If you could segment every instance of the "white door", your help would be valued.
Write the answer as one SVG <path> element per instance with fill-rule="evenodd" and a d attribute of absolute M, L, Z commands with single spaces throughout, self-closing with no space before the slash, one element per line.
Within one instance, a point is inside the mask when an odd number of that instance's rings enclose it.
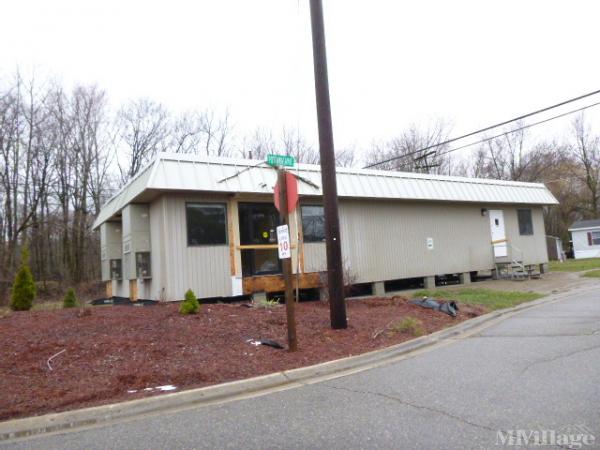
<path fill-rule="evenodd" d="M 489 213 L 491 232 L 491 238 L 495 257 L 506 257 L 508 254 L 503 211 L 501 210 L 490 210 Z"/>

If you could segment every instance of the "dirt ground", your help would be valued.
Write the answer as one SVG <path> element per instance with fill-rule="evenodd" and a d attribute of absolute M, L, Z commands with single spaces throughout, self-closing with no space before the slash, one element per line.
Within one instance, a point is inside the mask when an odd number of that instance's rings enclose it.
<path fill-rule="evenodd" d="M 299 351 L 294 353 L 262 345 L 254 346 L 249 339 L 272 339 L 286 346 L 285 306 L 278 306 L 267 309 L 249 308 L 238 304 L 203 305 L 198 315 L 180 316 L 176 303 L 142 307 L 120 306 L 91 308 L 92 315 L 79 317 L 78 310 L 16 312 L 0 320 L 0 420 L 65 410 L 142 397 L 160 392 L 157 386 L 172 385 L 178 390 L 251 377 L 363 353 L 405 341 L 414 337 L 411 333 L 392 330 L 394 324 L 409 316 L 421 320 L 427 334 L 486 312 L 482 307 L 462 305 L 457 318 L 412 305 L 402 297 L 348 301 L 349 327 L 345 330 L 332 330 L 329 326 L 329 306 L 318 301 L 297 304 L 297 316 Z"/>

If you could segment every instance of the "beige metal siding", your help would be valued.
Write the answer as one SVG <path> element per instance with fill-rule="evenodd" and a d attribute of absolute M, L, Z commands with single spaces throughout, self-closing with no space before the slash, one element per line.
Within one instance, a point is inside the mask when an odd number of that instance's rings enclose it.
<path fill-rule="evenodd" d="M 118 281 L 114 280 L 112 282 L 112 288 L 113 296 L 129 298 L 129 282 L 126 280 L 122 280 Z"/>
<path fill-rule="evenodd" d="M 357 282 L 367 282 L 490 269 L 492 265 L 489 219 L 481 215 L 480 206 L 436 203 L 422 203 L 371 201 L 341 201 L 340 206 L 341 237 L 344 262 L 357 278 Z M 433 250 L 427 248 L 427 238 L 433 238 Z"/>
<path fill-rule="evenodd" d="M 305 243 L 304 246 L 304 273 L 326 271 L 326 252 L 325 243 Z"/>
<path fill-rule="evenodd" d="M 164 197 L 160 197 L 150 204 L 149 212 L 150 218 L 150 235 L 151 259 L 152 281 L 151 285 L 146 288 L 148 293 L 152 299 L 164 300 L 166 293 L 166 268 L 163 263 L 165 259 L 164 222 Z"/>
<path fill-rule="evenodd" d="M 229 245 L 188 247 L 187 242 L 187 230 L 185 206 L 186 202 L 205 202 L 214 201 L 227 204 L 227 197 L 206 195 L 165 195 L 163 200 L 164 212 L 164 243 L 165 253 L 162 267 L 166 272 L 166 300 L 172 300 L 183 299 L 185 291 L 191 288 L 198 297 L 227 296 L 231 295 L 231 282 Z"/>
<path fill-rule="evenodd" d="M 509 247 L 512 253 L 513 258 L 521 260 L 521 251 L 524 264 L 539 264 L 548 262 L 548 258 L 543 213 L 542 207 L 520 208 L 511 206 L 509 207 L 499 207 L 496 209 L 503 209 L 506 231 Z M 533 231 L 532 235 L 521 236 L 519 230 L 517 209 L 531 209 L 532 213 Z"/>
<path fill-rule="evenodd" d="M 111 279 L 109 265 L 111 259 L 122 259 L 122 227 L 120 222 L 106 222 L 100 226 L 101 246 L 101 262 L 102 280 L 107 281 Z"/>

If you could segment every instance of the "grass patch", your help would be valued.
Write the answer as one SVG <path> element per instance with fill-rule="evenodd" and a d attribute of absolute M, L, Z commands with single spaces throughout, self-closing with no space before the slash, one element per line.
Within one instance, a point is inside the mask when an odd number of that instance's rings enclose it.
<path fill-rule="evenodd" d="M 600 270 L 592 270 L 582 274 L 581 276 L 591 278 L 600 278 Z"/>
<path fill-rule="evenodd" d="M 425 296 L 435 298 L 454 300 L 468 304 L 473 304 L 485 306 L 492 310 L 507 308 L 515 306 L 525 302 L 532 301 L 544 296 L 534 292 L 508 291 L 503 291 L 487 289 L 465 288 L 463 289 L 452 289 L 422 290 L 413 294 L 413 297 L 420 298 Z"/>
<path fill-rule="evenodd" d="M 415 318 L 409 316 L 405 318 L 401 321 L 394 324 L 390 326 L 390 331 L 394 332 L 405 333 L 411 334 L 411 335 L 416 337 L 421 336 L 425 334 L 425 330 L 421 321 Z"/>
<path fill-rule="evenodd" d="M 600 258 L 588 258 L 586 259 L 569 259 L 562 263 L 558 261 L 549 261 L 549 267 L 550 271 L 563 272 L 576 272 L 588 270 L 593 269 L 600 269 Z"/>
<path fill-rule="evenodd" d="M 276 300 L 271 300 L 263 298 L 260 299 L 252 301 L 252 306 L 255 308 L 263 308 L 268 309 L 280 306 L 280 303 Z"/>

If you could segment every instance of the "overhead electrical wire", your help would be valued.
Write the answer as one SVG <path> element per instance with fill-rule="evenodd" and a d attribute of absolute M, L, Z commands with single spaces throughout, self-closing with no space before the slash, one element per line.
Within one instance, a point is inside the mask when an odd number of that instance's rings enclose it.
<path fill-rule="evenodd" d="M 600 93 L 600 90 L 596 90 L 577 97 L 572 98 L 544 108 L 492 125 L 445 141 L 435 144 L 430 145 L 421 149 L 402 155 L 400 155 L 370 164 L 363 167 L 365 169 L 374 167 L 403 158 L 458 141 L 466 138 L 472 136 L 506 125 L 565 105 Z M 579 111 L 577 110 L 563 114 L 565 115 Z M 591 105 L 585 108 L 581 108 L 580 110 L 588 108 L 596 105 Z M 561 115 L 554 118 L 562 117 Z M 546 121 L 553 120 L 554 119 L 549 119 Z M 539 123 L 544 123 L 543 121 Z M 502 133 L 503 135 L 507 133 Z"/>
<path fill-rule="evenodd" d="M 483 143 L 491 140 L 496 139 L 505 135 L 513 133 L 535 126 L 581 111 L 600 105 L 600 101 L 592 104 L 573 110 L 536 122 L 529 124 L 504 132 L 500 134 L 482 139 L 478 141 L 438 153 L 436 156 L 442 156 L 452 152 L 460 150 L 465 148 Z"/>

